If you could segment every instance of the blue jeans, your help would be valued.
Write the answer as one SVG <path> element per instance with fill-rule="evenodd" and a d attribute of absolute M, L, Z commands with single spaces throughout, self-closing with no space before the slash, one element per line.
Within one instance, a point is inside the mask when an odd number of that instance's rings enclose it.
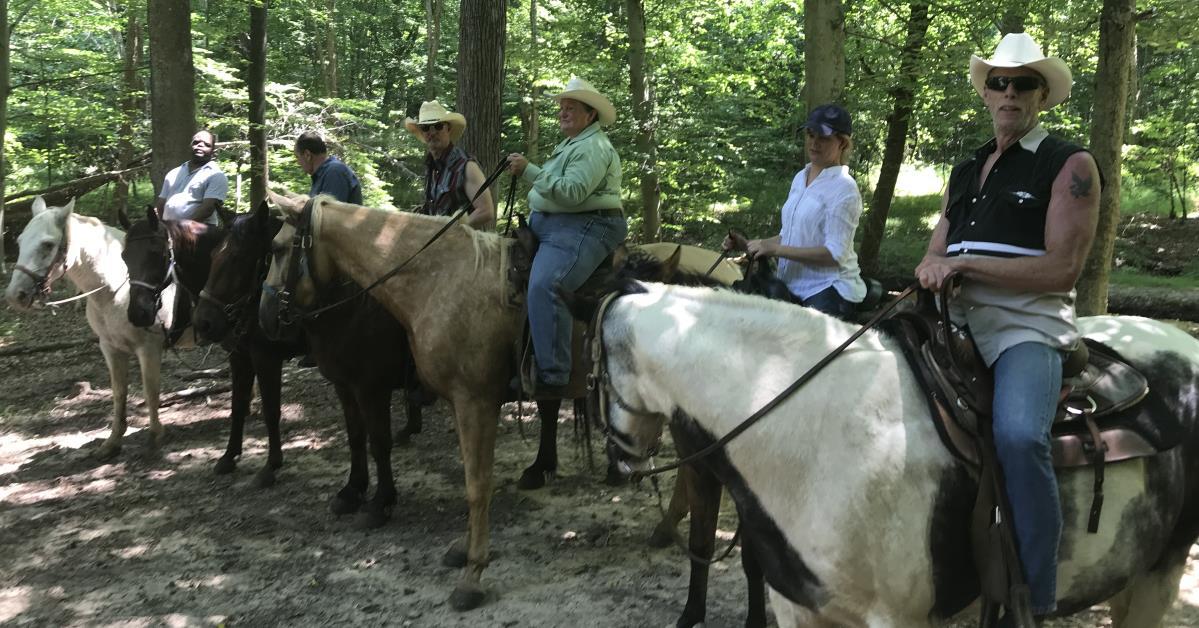
<path fill-rule="evenodd" d="M 578 289 L 627 236 L 627 226 L 623 216 L 600 216 L 594 213 L 572 214 L 535 212 L 531 214 L 530 227 L 541 242 L 532 265 L 528 290 L 528 312 L 538 377 L 545 384 L 555 386 L 568 384 L 571 371 L 571 337 L 573 326 L 572 317 L 557 294 L 557 288 L 572 292 Z"/>
<path fill-rule="evenodd" d="M 1062 517 L 1056 478 L 1052 465 L 1050 435 L 1061 387 L 1062 357 L 1058 350 L 1037 342 L 1025 342 L 1005 350 L 993 364 L 995 385 L 993 408 L 993 429 L 998 459 L 1003 472 L 1019 553 L 1031 595 L 1033 615 L 1044 615 L 1056 608 L 1056 578 L 1058 550 L 1062 527 Z"/>
<path fill-rule="evenodd" d="M 848 320 L 854 313 L 855 305 L 843 298 L 833 285 L 805 299 L 799 300 L 802 305 L 842 319 Z"/>

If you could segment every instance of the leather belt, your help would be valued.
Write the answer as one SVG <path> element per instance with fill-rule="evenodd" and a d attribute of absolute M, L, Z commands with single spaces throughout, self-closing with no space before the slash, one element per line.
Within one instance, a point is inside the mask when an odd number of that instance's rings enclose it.
<path fill-rule="evenodd" d="M 601 209 L 582 212 L 577 212 L 581 215 L 594 215 L 602 217 L 623 217 L 623 210 L 619 208 L 613 209 Z"/>

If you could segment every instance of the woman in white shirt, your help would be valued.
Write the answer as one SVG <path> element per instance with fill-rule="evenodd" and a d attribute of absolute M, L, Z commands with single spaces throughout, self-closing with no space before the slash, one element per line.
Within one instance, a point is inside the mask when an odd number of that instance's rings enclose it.
<path fill-rule="evenodd" d="M 808 164 L 794 177 L 789 195 L 782 208 L 782 228 L 778 236 L 750 241 L 730 233 L 723 243 L 724 250 L 747 250 L 751 257 L 779 257 L 777 277 L 784 282 L 798 303 L 841 318 L 849 318 L 866 294 L 866 287 L 860 275 L 853 239 L 862 210 L 862 200 L 856 183 L 845 165 L 851 145 L 852 127 L 849 112 L 833 103 L 814 108 L 805 124 Z"/>

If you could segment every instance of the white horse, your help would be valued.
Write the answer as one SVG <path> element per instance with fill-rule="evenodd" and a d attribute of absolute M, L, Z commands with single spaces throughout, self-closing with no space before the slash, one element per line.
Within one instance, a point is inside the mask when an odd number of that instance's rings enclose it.
<path fill-rule="evenodd" d="M 939 625 L 968 606 L 979 594 L 967 537 L 975 483 L 943 446 L 930 419 L 927 402 L 895 339 L 870 331 L 767 416 L 704 460 L 733 495 L 751 548 L 761 559 L 780 626 L 922 627 Z M 813 310 L 730 293 L 650 284 L 632 284 L 609 306 L 601 326 L 608 380 L 610 437 L 634 467 L 645 468 L 668 420 L 693 452 L 726 435 L 857 329 Z M 1103 316 L 1080 320 L 1083 333 L 1114 348 L 1148 377 L 1151 395 L 1144 402 L 1153 416 L 1175 415 L 1187 434 L 1180 445 L 1155 457 L 1110 464 L 1099 534 L 1085 533 L 1094 477 L 1090 468 L 1059 472 L 1064 523 L 1058 579 L 1059 614 L 1071 614 L 1107 598 L 1117 628 L 1157 627 L 1176 595 L 1189 551 L 1199 532 L 1199 342 L 1174 327 L 1144 318 Z"/>
<path fill-rule="evenodd" d="M 99 458 L 110 458 L 119 452 L 126 427 L 126 409 L 129 357 L 134 354 L 139 362 L 153 446 L 161 444 L 163 430 L 158 417 L 161 360 L 164 346 L 163 324 L 170 325 L 170 308 L 159 312 L 159 323 L 144 329 L 133 327 L 126 314 L 129 295 L 127 268 L 121 256 L 125 233 L 102 224 L 98 219 L 73 214 L 74 198 L 65 207 L 48 207 L 40 196 L 33 201 L 31 219 L 18 238 L 19 257 L 6 292 L 7 301 L 16 309 L 27 310 L 47 296 L 51 284 L 65 275 L 81 294 L 88 293 L 86 311 L 89 325 L 98 338 L 110 375 L 114 409 L 110 434 L 98 451 Z M 164 290 L 163 303 L 174 303 L 173 285 Z"/>

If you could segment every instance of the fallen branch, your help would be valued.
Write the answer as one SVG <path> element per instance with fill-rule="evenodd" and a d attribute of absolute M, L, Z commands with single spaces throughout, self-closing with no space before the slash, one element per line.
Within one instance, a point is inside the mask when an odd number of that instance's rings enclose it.
<path fill-rule="evenodd" d="M 223 367 L 214 368 L 183 372 L 180 376 L 183 380 L 213 379 L 222 378 L 228 376 L 228 368 Z"/>
<path fill-rule="evenodd" d="M 159 401 L 159 406 L 164 407 L 177 404 L 193 398 L 222 393 L 231 391 L 231 384 L 227 383 L 220 383 L 207 386 L 200 386 L 188 388 L 161 395 Z M 140 405 L 144 405 L 144 401 Z"/>
<path fill-rule="evenodd" d="M 0 347 L 0 357 L 5 357 L 57 351 L 65 349 L 79 347 L 96 343 L 98 341 L 94 338 L 89 338 L 84 340 L 62 341 L 37 345 L 17 345 L 5 347 Z"/>

